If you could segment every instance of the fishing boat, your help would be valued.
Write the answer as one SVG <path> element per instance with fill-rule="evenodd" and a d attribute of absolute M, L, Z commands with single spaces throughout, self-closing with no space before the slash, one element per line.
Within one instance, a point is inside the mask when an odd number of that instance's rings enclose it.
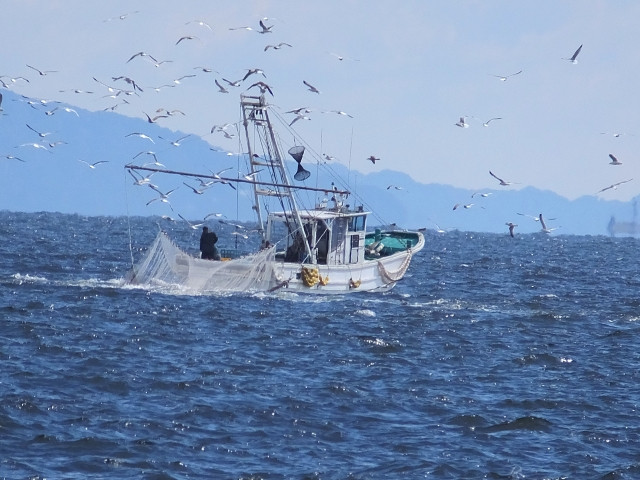
<path fill-rule="evenodd" d="M 241 95 L 241 118 L 247 150 L 245 154 L 249 173 L 238 178 L 129 165 L 125 168 L 208 180 L 248 185 L 252 192 L 257 231 L 262 238 L 257 251 L 248 254 L 223 248 L 221 262 L 199 258 L 181 249 L 164 231 L 160 231 L 142 259 L 135 265 L 127 277 L 129 283 L 147 285 L 176 285 L 188 292 L 198 294 L 210 294 L 218 292 L 273 292 L 282 290 L 319 294 L 342 294 L 356 292 L 386 291 L 392 288 L 403 278 L 409 267 L 413 256 L 423 248 L 425 241 L 422 232 L 379 228 L 368 230 L 369 211 L 361 204 L 352 205 L 355 195 L 335 181 L 328 187 L 313 187 L 304 183 L 312 174 L 302 165 L 305 151 L 310 150 L 291 128 L 287 135 L 294 144 L 287 148 L 271 122 L 277 116 L 263 96 Z M 295 160 L 285 161 L 284 150 Z"/>

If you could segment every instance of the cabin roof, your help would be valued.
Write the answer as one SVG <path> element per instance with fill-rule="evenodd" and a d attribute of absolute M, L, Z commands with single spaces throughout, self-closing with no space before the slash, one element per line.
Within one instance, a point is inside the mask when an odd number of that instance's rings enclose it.
<path fill-rule="evenodd" d="M 361 210 L 346 210 L 342 209 L 338 210 L 334 209 L 310 209 L 312 210 L 303 209 L 298 211 L 301 219 L 316 219 L 329 220 L 339 218 L 348 218 L 366 215 L 370 214 L 372 212 Z M 284 218 L 286 213 L 291 214 L 291 212 L 273 212 L 268 216 L 278 218 Z"/>

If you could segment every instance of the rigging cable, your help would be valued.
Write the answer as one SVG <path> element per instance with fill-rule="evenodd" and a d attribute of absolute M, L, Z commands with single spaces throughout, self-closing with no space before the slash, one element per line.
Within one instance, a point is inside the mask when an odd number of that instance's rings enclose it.
<path fill-rule="evenodd" d="M 127 220 L 129 240 L 129 247 L 132 271 L 135 267 L 133 252 L 132 239 L 131 222 L 129 208 L 129 203 L 127 191 L 127 185 L 126 180 L 127 182 L 126 169 L 125 172 L 124 178 L 125 182 L 125 204 L 127 215 Z"/>

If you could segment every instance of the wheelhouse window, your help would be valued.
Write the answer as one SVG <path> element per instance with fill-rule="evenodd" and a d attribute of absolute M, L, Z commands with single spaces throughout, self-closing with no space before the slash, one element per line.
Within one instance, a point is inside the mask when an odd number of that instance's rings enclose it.
<path fill-rule="evenodd" d="M 366 216 L 364 215 L 359 215 L 361 216 L 356 216 L 352 217 L 349 219 L 348 228 L 349 231 L 364 231 L 365 229 L 365 224 Z"/>

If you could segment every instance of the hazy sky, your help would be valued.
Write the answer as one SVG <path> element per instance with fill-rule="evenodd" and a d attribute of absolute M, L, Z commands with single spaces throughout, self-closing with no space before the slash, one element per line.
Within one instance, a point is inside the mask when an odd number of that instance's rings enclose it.
<path fill-rule="evenodd" d="M 207 0 L 168 1 L 4 0 L 0 26 L 5 39 L 0 78 L 13 92 L 40 99 L 59 100 L 93 111 L 111 108 L 120 114 L 143 118 L 161 108 L 182 111 L 157 122 L 165 127 L 201 136 L 212 144 L 237 152 L 237 140 L 210 133 L 211 126 L 239 120 L 238 95 L 256 81 L 265 81 L 274 91 L 272 102 L 284 111 L 308 106 L 310 120 L 298 121 L 294 127 L 308 140 L 356 171 L 367 172 L 384 168 L 406 172 L 419 182 L 448 184 L 469 189 L 499 188 L 489 169 L 518 188 L 529 185 L 574 199 L 627 179 L 635 180 L 599 194 L 602 198 L 628 200 L 640 193 L 640 131 L 635 122 L 640 106 L 637 82 L 640 77 L 640 2 L 633 0 L 444 1 L 411 0 L 398 2 L 331 0 L 316 2 L 277 0 L 227 2 Z M 93 78 L 113 87 L 134 89 L 117 76 L 128 76 L 144 91 L 110 99 L 110 92 Z M 238 81 L 256 67 L 266 75 L 252 74 L 237 88 L 222 80 Z M 582 44 L 577 65 L 565 60 Z M 468 129 L 455 126 L 461 116 L 467 116 Z M 319 94 L 307 90 L 304 80 L 318 88 Z M 611 152 L 623 165 L 609 165 Z M 142 55 L 127 62 L 137 52 L 146 52 L 158 61 Z M 374 165 L 366 160 L 371 154 L 382 159 Z M 261 35 L 260 20 L 272 29 Z M 216 79 L 231 92 L 219 93 Z M 287 43 L 276 50 L 265 46 Z M 504 81 L 498 78 L 520 72 Z M 483 122 L 499 116 L 486 127 Z"/>

